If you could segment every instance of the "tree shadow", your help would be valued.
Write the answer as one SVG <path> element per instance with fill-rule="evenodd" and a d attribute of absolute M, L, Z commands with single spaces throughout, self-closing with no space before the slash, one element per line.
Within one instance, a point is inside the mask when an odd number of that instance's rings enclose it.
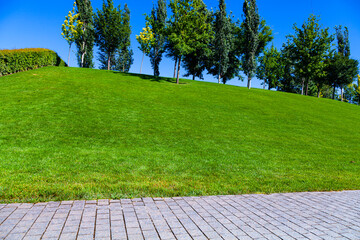
<path fill-rule="evenodd" d="M 116 71 L 115 71 L 112 73 L 119 74 L 120 74 L 124 76 L 128 76 L 133 77 L 135 76 L 145 80 L 149 80 L 155 82 L 167 82 L 176 84 L 176 80 L 175 78 L 161 77 L 155 77 L 151 75 L 140 74 L 134 73 L 127 73 Z M 188 83 L 181 82 L 178 84 L 186 84 Z"/>

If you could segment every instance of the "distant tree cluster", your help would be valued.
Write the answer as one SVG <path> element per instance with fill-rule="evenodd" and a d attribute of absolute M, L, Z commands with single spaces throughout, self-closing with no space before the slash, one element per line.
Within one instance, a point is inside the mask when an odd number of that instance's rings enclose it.
<path fill-rule="evenodd" d="M 350 58 L 350 46 L 348 28 L 343 29 L 341 26 L 335 27 L 336 32 L 335 36 L 329 33 L 329 28 L 322 29 L 319 23 L 319 18 L 312 14 L 307 21 L 300 28 L 294 25 L 295 34 L 287 37 L 288 41 L 283 46 L 280 57 L 275 60 L 280 62 L 282 67 L 286 72 L 279 76 L 277 84 L 273 86 L 279 90 L 292 92 L 319 97 L 326 97 L 335 99 L 336 95 L 336 89 L 341 88 L 340 100 L 344 102 L 344 88 L 353 82 L 358 73 L 358 61 Z M 337 44 L 332 44 L 336 38 Z M 331 47 L 337 45 L 337 47 Z"/>
<path fill-rule="evenodd" d="M 227 12 L 225 0 L 219 0 L 219 5 L 216 11 L 210 11 L 202 0 L 172 0 L 167 4 L 166 0 L 157 0 L 149 14 L 145 14 L 145 26 L 140 34 L 136 38 L 139 44 L 139 48 L 143 53 L 140 70 L 142 72 L 144 56 L 149 56 L 154 76 L 160 76 L 160 64 L 164 55 L 174 61 L 174 77 L 179 84 L 180 68 L 184 68 L 186 72 L 183 76 L 202 79 L 205 71 L 217 78 L 219 83 L 224 83 L 236 77 L 243 81 L 243 76 L 247 76 L 247 87 L 251 89 L 251 81 L 255 77 L 263 81 L 264 88 L 313 96 L 331 98 L 360 104 L 360 98 L 359 79 L 356 85 L 354 81 L 359 72 L 359 65 L 358 61 L 350 57 L 349 30 L 345 27 L 335 26 L 335 34 L 331 34 L 329 28 L 323 28 L 319 22 L 319 17 L 311 15 L 300 27 L 294 24 L 294 33 L 287 36 L 287 40 L 279 51 L 274 46 L 266 47 L 273 39 L 272 30 L 261 17 L 255 0 L 244 0 L 242 21 L 234 21 L 234 17 Z M 114 7 L 113 0 L 104 0 L 102 9 L 93 14 L 90 0 L 76 0 L 73 11 L 69 12 L 62 27 L 64 38 L 69 42 L 69 58 L 72 44 L 76 43 L 78 62 L 81 67 L 93 67 L 93 48 L 95 43 L 99 50 L 98 59 L 101 64 L 100 68 L 128 72 L 133 61 L 130 40 L 131 31 L 130 20 L 130 11 L 126 3 L 123 9 Z"/>
<path fill-rule="evenodd" d="M 115 8 L 112 0 L 107 0 L 103 2 L 102 9 L 98 9 L 94 14 L 90 0 L 75 0 L 73 11 L 70 11 L 62 26 L 62 34 L 69 44 L 69 54 L 68 63 L 70 60 L 71 45 L 75 42 L 77 49 L 77 58 L 79 66 L 85 68 L 91 68 L 94 66 L 93 59 L 93 50 L 95 43 L 99 50 L 98 55 L 98 59 L 100 63 L 100 69 L 117 70 L 124 72 L 128 72 L 133 62 L 133 52 L 131 48 L 130 37 L 131 33 L 130 18 L 130 11 L 126 3 L 123 9 L 119 6 Z"/>
<path fill-rule="evenodd" d="M 219 83 L 225 83 L 229 80 L 237 77 L 241 78 L 240 74 L 241 70 L 248 76 L 248 87 L 251 88 L 251 80 L 255 74 L 257 66 L 257 59 L 269 42 L 273 39 L 271 29 L 267 26 L 265 21 L 259 15 L 257 5 L 255 0 L 245 0 L 243 7 L 243 22 L 235 22 L 232 16 L 227 13 L 225 0 L 219 0 L 219 9 L 214 12 L 209 10 L 202 0 L 171 0 L 168 6 L 171 11 L 170 15 L 167 19 L 166 4 L 163 0 L 158 0 L 156 7 L 152 9 L 151 14 L 146 16 L 146 26 L 137 38 L 140 44 L 140 49 L 145 55 L 149 56 L 154 70 L 154 76 L 160 76 L 159 65 L 162 59 L 163 54 L 173 59 L 175 63 L 174 68 L 174 76 L 179 84 L 180 67 L 183 66 L 186 71 L 185 77 L 192 76 L 193 81 L 196 78 L 203 79 L 203 72 L 206 70 L 210 74 L 217 78 Z M 150 42 L 149 37 L 143 37 L 150 33 L 153 34 Z"/>

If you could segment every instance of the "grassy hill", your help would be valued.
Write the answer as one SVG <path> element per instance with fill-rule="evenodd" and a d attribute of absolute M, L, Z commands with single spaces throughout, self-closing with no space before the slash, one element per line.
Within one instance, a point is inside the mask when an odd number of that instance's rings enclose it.
<path fill-rule="evenodd" d="M 87 69 L 47 67 L 0 78 L 0 201 L 5 202 L 157 196 L 202 195 L 360 189 L 360 132 L 358 128 L 360 121 L 360 107 L 330 100 L 256 89 L 248 90 L 244 88 L 194 81 L 183 80 L 181 85 L 172 84 L 171 79 L 154 80 L 153 77 Z"/>

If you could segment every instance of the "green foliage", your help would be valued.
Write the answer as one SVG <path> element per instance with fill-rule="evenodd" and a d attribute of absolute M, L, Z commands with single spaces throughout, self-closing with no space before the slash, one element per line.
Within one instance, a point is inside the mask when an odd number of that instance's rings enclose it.
<path fill-rule="evenodd" d="M 210 55 L 207 62 L 207 66 L 208 72 L 214 76 L 218 76 L 218 83 L 223 82 L 224 84 L 229 80 L 233 78 L 238 75 L 239 67 L 239 62 L 237 58 L 236 43 L 235 37 L 238 32 L 237 28 L 230 16 L 227 15 L 225 1 L 221 0 L 219 3 L 219 8 L 214 15 L 213 27 L 214 33 L 214 38 L 210 42 L 209 51 L 210 49 Z"/>
<path fill-rule="evenodd" d="M 146 22 L 147 20 L 146 26 L 150 28 L 153 34 L 153 38 L 150 42 L 151 46 L 148 56 L 149 55 L 152 67 L 154 71 L 154 76 L 160 76 L 159 65 L 162 60 L 162 56 L 165 51 L 166 35 L 167 8 L 166 1 L 162 0 L 158 0 L 157 7 L 152 9 L 150 16 L 146 16 Z"/>
<path fill-rule="evenodd" d="M 115 70 L 121 71 L 123 72 L 127 72 L 129 71 L 134 60 L 133 59 L 133 52 L 131 48 L 131 42 L 130 38 L 132 31 L 131 32 L 130 19 L 130 9 L 129 9 L 127 4 L 124 5 L 124 10 L 122 16 L 122 23 L 121 42 L 116 53 L 116 61 Z"/>
<path fill-rule="evenodd" d="M 259 59 L 259 65 L 257 69 L 257 78 L 263 80 L 264 80 L 264 89 L 266 84 L 268 85 L 268 89 L 275 88 L 279 86 L 279 81 L 283 75 L 283 73 L 284 69 L 282 65 L 281 54 L 273 45 L 270 49 L 266 49 L 264 52 L 263 57 L 262 55 Z"/>
<path fill-rule="evenodd" d="M 256 2 L 256 0 L 245 0 L 244 5 L 243 3 L 244 20 L 241 26 L 241 32 L 239 41 L 242 52 L 241 63 L 242 69 L 245 74 L 248 78 L 248 88 L 251 89 L 251 78 L 255 75 L 257 66 L 257 58 L 262 52 L 266 46 L 273 38 L 272 34 L 272 30 L 266 24 L 265 20 L 261 20 Z"/>
<path fill-rule="evenodd" d="M 116 70 L 125 71 L 125 69 L 129 69 L 133 61 L 131 56 L 130 41 L 131 28 L 130 25 L 130 11 L 125 3 L 123 11 L 120 7 L 115 8 L 112 0 L 107 0 L 107 2 L 104 1 L 102 10 L 98 9 L 94 19 L 96 37 L 95 41 L 99 49 L 99 59 L 102 64 L 101 68 L 111 70 Z"/>
<path fill-rule="evenodd" d="M 338 54 L 339 54 L 342 56 L 349 58 L 350 56 L 350 48 L 349 33 L 348 29 L 346 26 L 344 31 L 342 31 L 342 27 L 341 25 L 335 27 L 336 33 L 336 37 L 338 45 L 337 46 L 338 50 Z"/>
<path fill-rule="evenodd" d="M 66 63 L 58 56 L 56 52 L 47 49 L 33 48 L 29 48 L 27 49 L 5 50 L 0 50 L 0 76 L 6 75 L 38 68 L 46 66 L 66 66 Z"/>
<path fill-rule="evenodd" d="M 304 23 L 300 29 L 295 24 L 293 28 L 296 34 L 287 36 L 288 41 L 284 48 L 289 54 L 289 58 L 294 66 L 298 81 L 301 80 L 302 84 L 302 90 L 305 86 L 305 94 L 308 95 L 309 91 L 309 83 L 312 81 L 322 79 L 325 75 L 326 59 L 331 52 L 331 43 L 334 39 L 332 35 L 329 34 L 329 28 L 321 29 L 319 22 L 319 18 L 311 14 L 307 22 Z"/>
<path fill-rule="evenodd" d="M 120 46 L 123 40 L 122 37 L 123 26 L 122 11 L 119 6 L 118 8 L 115 8 L 112 0 L 107 0 L 107 2 L 104 1 L 101 10 L 97 9 L 97 13 L 94 17 L 95 35 L 96 36 L 95 40 L 96 44 L 99 48 L 99 51 L 104 54 L 107 58 L 107 69 L 110 70 L 111 68 L 111 58 L 115 53 Z"/>
<path fill-rule="evenodd" d="M 186 0 L 172 0 L 170 3 L 170 7 L 172 11 L 173 15 L 172 15 L 168 29 L 168 39 L 169 43 L 168 45 L 171 49 L 172 54 L 176 56 L 179 61 L 179 68 L 183 56 L 196 52 L 197 48 L 201 47 L 210 37 L 211 40 L 211 24 L 207 22 L 208 16 L 206 13 L 206 6 L 202 0 L 194 0 L 190 1 Z M 178 68 L 177 83 L 179 80 L 179 70 Z"/>
<path fill-rule="evenodd" d="M 79 66 L 85 68 L 92 68 L 94 64 L 93 63 L 93 50 L 95 37 L 94 33 L 93 10 L 90 0 L 76 0 L 76 4 L 79 22 L 83 23 L 78 25 L 80 29 L 78 29 L 79 36 L 75 39 L 75 43 L 77 47 L 77 57 Z"/>
<path fill-rule="evenodd" d="M 357 91 L 356 91 L 358 87 L 357 85 L 352 83 L 344 87 L 344 91 L 343 100 L 346 102 L 358 104 L 358 100 L 357 95 L 358 97 Z"/>
<path fill-rule="evenodd" d="M 130 47 L 130 46 L 126 49 L 119 49 L 116 56 L 116 60 L 115 68 L 113 69 L 123 72 L 129 72 L 129 71 L 134 60 L 133 57 L 133 51 Z"/>
<path fill-rule="evenodd" d="M 207 10 L 206 5 L 201 1 L 197 2 L 194 2 L 194 4 L 199 4 L 199 6 L 195 6 L 194 8 L 198 9 L 196 19 L 190 24 L 194 24 L 198 29 L 202 29 L 202 31 L 198 31 L 197 40 L 196 42 L 192 42 L 191 49 L 192 47 L 192 51 L 184 56 L 183 61 L 183 65 L 186 71 L 185 76 L 192 76 L 194 81 L 196 77 L 203 79 L 203 74 L 202 74 L 206 67 L 206 62 L 211 54 L 211 50 L 209 46 L 214 37 L 214 34 L 212 26 L 213 18 L 211 12 Z"/>
<path fill-rule="evenodd" d="M 170 79 L 141 75 L 125 74 L 117 72 L 88 69 L 47 67 L 40 69 L 2 77 L 0 83 L 0 202 L 30 202 L 107 198 L 112 196 L 137 197 L 153 197 L 288 192 L 360 189 L 360 169 L 358 149 L 360 134 L 356 127 L 360 120 L 359 107 L 325 99 L 317 99 L 291 94 L 255 89 L 248 91 L 244 88 L 181 79 L 183 84 L 177 85 Z"/>

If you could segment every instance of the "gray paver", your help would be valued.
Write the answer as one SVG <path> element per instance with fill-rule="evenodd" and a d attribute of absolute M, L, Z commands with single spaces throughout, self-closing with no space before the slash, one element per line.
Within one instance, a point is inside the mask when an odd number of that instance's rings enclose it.
<path fill-rule="evenodd" d="M 41 239 L 140 239 L 247 239 L 360 239 L 360 191 L 336 192 L 290 193 L 263 195 L 214 196 L 202 197 L 150 198 L 146 198 L 111 200 L 105 199 L 90 201 L 69 201 L 29 204 L 0 204 L 0 240 L 7 239 L 22 239 L 26 240 Z"/>

